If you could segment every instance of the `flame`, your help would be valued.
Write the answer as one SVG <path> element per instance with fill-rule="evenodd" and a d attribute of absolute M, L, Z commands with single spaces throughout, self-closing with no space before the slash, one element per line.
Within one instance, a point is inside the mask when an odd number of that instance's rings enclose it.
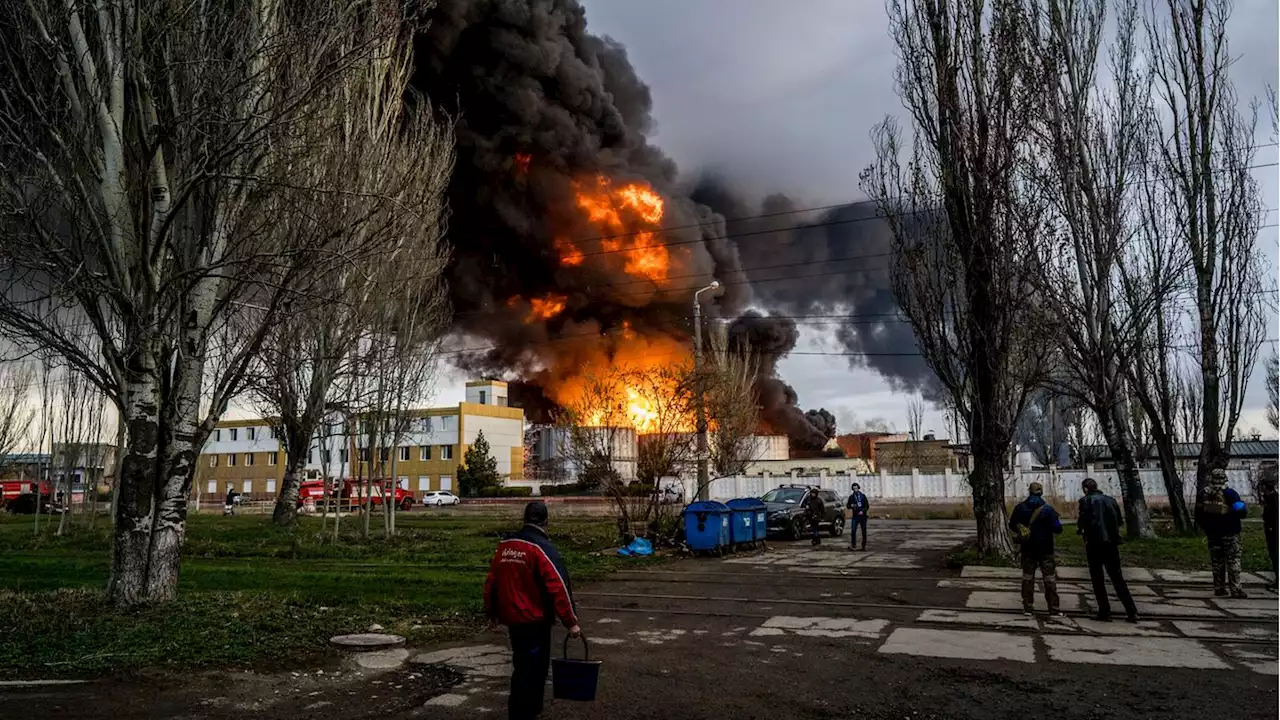
<path fill-rule="evenodd" d="M 545 320 L 552 318 L 564 311 L 567 299 L 565 296 L 552 294 L 542 298 L 532 298 L 530 301 L 530 318 Z"/>
<path fill-rule="evenodd" d="M 643 228 L 652 228 L 660 223 L 664 217 L 665 207 L 662 197 L 646 184 L 639 182 L 616 185 L 604 175 L 596 176 L 594 184 L 575 183 L 575 201 L 590 223 L 604 235 L 600 242 L 603 253 L 622 253 L 625 272 L 635 277 L 658 282 L 667 278 L 670 267 L 670 254 L 653 229 L 636 229 L 637 224 Z M 556 245 L 563 266 L 576 266 L 581 264 L 584 256 L 581 250 L 562 238 L 557 238 Z"/>
<path fill-rule="evenodd" d="M 603 348 L 591 350 L 577 358 L 577 373 L 559 379 L 548 391 L 553 399 L 563 406 L 574 408 L 583 414 L 583 425 L 598 427 L 609 425 L 631 427 L 639 434 L 693 432 L 696 426 L 692 414 L 674 406 L 672 400 L 678 396 L 677 379 L 678 371 L 665 375 L 656 373 L 659 369 L 678 365 L 690 356 L 687 346 L 672 338 L 640 335 L 624 320 L 621 333 L 610 336 L 614 339 L 611 352 L 606 353 Z M 588 392 L 590 368 L 615 368 L 619 384 L 609 391 L 595 395 Z"/>
<path fill-rule="evenodd" d="M 631 387 L 625 389 L 627 396 L 627 414 L 636 431 L 641 434 L 657 430 L 660 420 L 658 412 L 654 409 L 654 405 L 651 399 L 643 396 L 638 391 Z"/>
<path fill-rule="evenodd" d="M 514 161 L 517 168 L 520 173 L 526 173 L 528 170 L 532 159 L 530 153 L 517 153 L 514 157 Z"/>

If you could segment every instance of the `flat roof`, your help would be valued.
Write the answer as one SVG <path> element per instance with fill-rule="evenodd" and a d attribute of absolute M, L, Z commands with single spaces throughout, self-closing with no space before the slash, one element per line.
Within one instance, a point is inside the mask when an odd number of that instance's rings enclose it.
<path fill-rule="evenodd" d="M 497 380 L 479 380 L 475 381 L 468 381 L 465 386 L 467 387 L 490 386 L 491 385 L 506 387 L 508 386 L 508 382 Z"/>

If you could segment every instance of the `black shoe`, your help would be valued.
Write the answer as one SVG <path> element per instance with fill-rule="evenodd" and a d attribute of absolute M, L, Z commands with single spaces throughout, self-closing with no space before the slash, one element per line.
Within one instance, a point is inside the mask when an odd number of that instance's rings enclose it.
<path fill-rule="evenodd" d="M 1242 590 L 1235 590 L 1230 593 L 1230 597 L 1237 599 L 1248 599 L 1248 594 Z"/>
<path fill-rule="evenodd" d="M 1111 622 L 1112 618 L 1110 614 L 1103 614 L 1099 613 L 1094 615 L 1092 619 L 1099 622 Z"/>
<path fill-rule="evenodd" d="M 1215 597 L 1227 597 L 1230 593 L 1225 589 L 1215 589 L 1214 594 Z"/>
<path fill-rule="evenodd" d="M 1138 623 L 1140 620 L 1139 616 L 1135 613 L 1126 615 L 1126 622 L 1131 623 Z"/>

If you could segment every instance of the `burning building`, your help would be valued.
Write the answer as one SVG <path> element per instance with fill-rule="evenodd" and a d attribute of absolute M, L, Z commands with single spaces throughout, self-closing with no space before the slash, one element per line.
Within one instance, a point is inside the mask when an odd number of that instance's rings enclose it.
<path fill-rule="evenodd" d="M 793 444 L 822 447 L 830 434 L 806 418 L 793 389 L 776 376 L 776 362 L 794 347 L 798 337 L 794 321 L 745 311 L 752 306 L 791 308 L 802 304 L 776 287 L 753 297 L 752 277 L 721 213 L 733 210 L 727 194 L 681 183 L 674 163 L 646 139 L 653 126 L 649 88 L 635 74 L 622 45 L 587 32 L 585 11 L 576 0 L 439 0 L 429 14 L 429 25 L 415 43 L 416 85 L 456 122 L 457 160 L 449 191 L 453 245 L 450 288 L 460 367 L 475 374 L 524 381 L 527 390 L 511 396 L 532 418 L 575 403 L 582 396 L 589 372 L 621 364 L 641 370 L 689 360 L 693 293 L 716 279 L 723 289 L 707 306 L 707 316 L 731 322 L 730 335 L 751 342 L 764 356 L 757 388 L 766 432 L 786 433 Z M 655 399 L 637 390 L 631 427 L 646 432 L 644 406 Z M 754 237 L 752 255 L 771 253 L 769 244 Z M 779 248 L 791 254 L 799 245 L 789 241 Z"/>

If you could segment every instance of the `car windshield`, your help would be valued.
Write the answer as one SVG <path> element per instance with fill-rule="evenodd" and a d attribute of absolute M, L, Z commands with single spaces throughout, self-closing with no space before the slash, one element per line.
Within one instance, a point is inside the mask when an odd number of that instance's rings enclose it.
<path fill-rule="evenodd" d="M 800 488 L 778 488 L 769 491 L 763 496 L 762 500 L 767 503 L 777 503 L 796 504 L 802 501 L 806 491 Z"/>

